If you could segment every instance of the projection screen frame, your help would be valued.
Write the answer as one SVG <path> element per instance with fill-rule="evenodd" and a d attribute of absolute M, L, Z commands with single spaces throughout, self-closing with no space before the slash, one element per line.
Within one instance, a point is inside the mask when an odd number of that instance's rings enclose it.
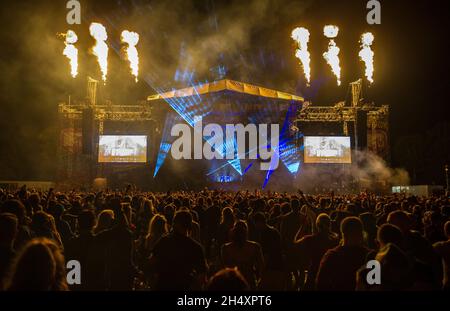
<path fill-rule="evenodd" d="M 303 153 L 303 163 L 306 164 L 352 164 L 351 136 L 335 135 L 309 135 L 303 137 L 303 144 L 304 148 Z M 317 156 L 309 154 L 310 150 L 308 140 L 315 139 L 319 139 L 322 138 L 329 142 L 334 138 L 340 140 L 345 139 L 345 145 L 337 143 L 339 147 L 344 145 L 344 148 L 328 149 L 324 148 L 316 151 L 318 153 L 322 152 L 325 155 L 317 155 Z M 337 154 L 336 156 L 333 154 Z"/>
<path fill-rule="evenodd" d="M 117 165 L 124 164 L 144 164 L 148 162 L 148 135 L 136 134 L 103 134 L 98 136 L 97 163 L 102 164 L 113 164 Z M 102 138 L 109 138 L 107 137 L 116 138 L 134 138 L 138 137 L 145 140 L 145 145 L 141 146 L 141 151 L 135 155 L 115 155 L 109 156 L 112 160 L 105 160 L 108 156 L 104 156 L 104 151 L 101 150 L 102 146 Z M 134 158 L 137 160 L 127 160 L 127 158 Z M 119 160 L 114 158 L 121 158 L 124 160 Z"/>

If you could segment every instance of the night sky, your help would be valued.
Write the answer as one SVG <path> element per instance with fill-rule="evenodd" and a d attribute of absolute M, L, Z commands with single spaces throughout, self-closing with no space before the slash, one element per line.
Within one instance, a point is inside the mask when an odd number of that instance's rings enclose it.
<path fill-rule="evenodd" d="M 444 183 L 443 165 L 450 162 L 450 130 L 448 102 L 450 65 L 448 48 L 450 15 L 450 1 L 382 1 L 381 25 L 368 25 L 366 21 L 366 1 L 300 1 L 255 0 L 251 1 L 184 0 L 164 1 L 82 1 L 82 25 L 72 27 L 66 24 L 66 1 L 43 0 L 2 2 L 0 21 L 1 56 L 0 61 L 0 180 L 51 180 L 56 172 L 57 118 L 57 103 L 69 97 L 84 99 L 87 74 L 99 78 L 96 60 L 88 51 L 93 42 L 88 33 L 89 23 L 94 20 L 104 23 L 111 41 L 118 40 L 121 29 L 135 30 L 142 35 L 139 47 L 141 62 L 140 75 L 151 74 L 155 82 L 153 87 L 164 89 L 185 86 L 187 81 L 174 81 L 176 70 L 193 72 L 193 81 L 210 81 L 217 78 L 214 70 L 218 65 L 226 68 L 228 78 L 302 95 L 316 105 L 331 105 L 346 98 L 348 83 L 356 80 L 363 75 L 363 65 L 358 59 L 359 37 L 363 32 L 370 31 L 376 36 L 373 46 L 375 53 L 375 83 L 365 91 L 365 98 L 378 104 L 386 104 L 391 106 L 391 142 L 392 158 L 389 165 L 407 168 L 414 183 Z M 135 85 L 124 60 L 110 50 L 109 80 L 101 94 L 117 103 L 133 103 L 157 92 L 142 80 Z M 336 41 L 341 50 L 342 84 L 339 88 L 321 55 L 327 46 L 327 39 L 321 34 L 325 24 L 336 24 L 341 29 Z M 298 60 L 294 57 L 295 45 L 290 36 L 291 30 L 302 25 L 311 31 L 310 46 L 312 73 L 312 85 L 307 89 Z M 62 54 L 64 42 L 55 35 L 70 28 L 79 34 L 80 72 L 76 79 L 71 78 L 67 59 Z"/>

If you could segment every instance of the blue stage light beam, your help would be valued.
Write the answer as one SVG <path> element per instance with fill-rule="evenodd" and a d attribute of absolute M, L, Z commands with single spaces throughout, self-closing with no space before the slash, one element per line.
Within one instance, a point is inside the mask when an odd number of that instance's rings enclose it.
<path fill-rule="evenodd" d="M 156 177 L 157 174 L 164 162 L 175 138 L 170 135 L 171 129 L 175 123 L 181 122 L 181 118 L 174 112 L 171 112 L 167 114 L 161 139 L 160 147 L 158 153 L 154 172 L 153 177 Z"/>
<path fill-rule="evenodd" d="M 286 115 L 280 135 L 280 145 L 279 149 L 280 157 L 281 161 L 291 174 L 296 174 L 300 166 L 300 153 L 299 146 L 297 146 L 296 140 L 290 133 L 291 119 L 296 116 L 298 105 L 293 102 L 289 107 Z"/>
<path fill-rule="evenodd" d="M 194 117 L 200 117 L 205 118 L 212 110 L 213 100 L 208 99 L 204 102 L 196 90 L 199 85 L 194 86 L 194 90 L 195 94 L 192 96 L 175 98 L 177 97 L 170 98 L 164 99 L 193 129 L 195 124 Z M 242 175 L 242 171 L 239 158 L 237 158 L 237 151 L 235 152 L 235 158 L 227 161 L 240 175 Z M 226 140 L 225 145 L 228 146 L 234 139 L 235 150 L 237 150 L 236 144 L 236 137 L 230 141 Z M 211 145 L 210 141 L 204 137 L 202 138 Z M 163 93 L 163 91 L 159 89 L 158 93 Z M 203 102 L 205 105 L 199 105 Z M 221 148 L 217 148 L 220 150 Z"/>
<path fill-rule="evenodd" d="M 275 147 L 274 150 L 270 163 L 269 170 L 268 170 L 263 184 L 262 189 L 265 189 L 270 178 L 275 168 L 275 166 L 279 160 L 279 147 Z"/>

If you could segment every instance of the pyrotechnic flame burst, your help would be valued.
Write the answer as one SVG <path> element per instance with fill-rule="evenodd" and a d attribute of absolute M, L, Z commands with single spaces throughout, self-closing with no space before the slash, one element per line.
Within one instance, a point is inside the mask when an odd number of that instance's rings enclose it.
<path fill-rule="evenodd" d="M 102 24 L 98 23 L 91 23 L 89 30 L 92 37 L 96 40 L 96 44 L 94 46 L 92 51 L 95 56 L 97 56 L 98 61 L 102 74 L 102 80 L 106 82 L 107 70 L 108 47 L 105 41 L 107 40 L 107 35 L 106 28 Z"/>
<path fill-rule="evenodd" d="M 126 49 L 126 53 L 130 64 L 131 73 L 135 76 L 135 81 L 137 82 L 138 80 L 139 62 L 138 52 L 136 48 L 136 46 L 139 40 L 139 34 L 135 32 L 131 32 L 127 30 L 124 30 L 121 35 L 121 40 L 123 43 L 127 43 L 128 45 Z"/>
<path fill-rule="evenodd" d="M 77 42 L 78 38 L 75 32 L 71 30 L 68 30 L 67 33 L 61 35 L 66 38 L 65 39 L 65 48 L 63 51 L 63 55 L 64 55 L 69 59 L 71 68 L 71 74 L 74 79 L 77 76 L 78 72 L 78 50 L 73 44 Z"/>
<path fill-rule="evenodd" d="M 328 38 L 333 38 L 337 37 L 339 30 L 340 29 L 336 26 L 332 25 L 328 25 L 324 26 L 324 35 Z"/>
<path fill-rule="evenodd" d="M 333 39 L 338 35 L 339 30 L 338 26 L 328 25 L 324 27 L 324 35 L 330 39 L 328 46 L 328 50 L 322 54 L 324 58 L 330 66 L 334 75 L 336 76 L 337 80 L 337 84 L 340 85 L 341 83 L 340 76 L 341 78 L 341 70 L 339 62 L 339 54 L 340 50 Z"/>
<path fill-rule="evenodd" d="M 305 77 L 309 86 L 311 73 L 310 64 L 310 54 L 308 51 L 308 45 L 310 33 L 309 33 L 308 29 L 302 27 L 298 27 L 293 30 L 291 35 L 292 39 L 298 43 L 298 48 L 296 51 L 296 56 L 300 61 L 302 65 Z"/>
<path fill-rule="evenodd" d="M 365 75 L 367 79 L 370 83 L 374 83 L 373 76 L 374 68 L 374 64 L 373 60 L 374 54 L 373 49 L 372 51 L 371 46 L 374 40 L 374 36 L 372 33 L 368 32 L 363 34 L 362 34 L 360 42 L 361 42 L 361 49 L 359 53 L 359 56 L 364 63 L 365 63 Z"/>

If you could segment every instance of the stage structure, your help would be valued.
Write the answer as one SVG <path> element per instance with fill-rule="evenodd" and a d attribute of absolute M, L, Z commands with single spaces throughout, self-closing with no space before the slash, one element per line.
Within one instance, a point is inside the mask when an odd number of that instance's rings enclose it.
<path fill-rule="evenodd" d="M 132 170 L 136 170 L 136 166 L 130 165 L 115 165 L 113 170 L 110 166 L 98 162 L 98 136 L 106 134 L 143 134 L 153 138 L 155 129 L 153 112 L 153 108 L 144 101 L 134 105 L 118 105 L 108 101 L 98 105 L 97 93 L 98 81 L 88 78 L 87 97 L 84 101 L 71 101 L 59 103 L 58 108 L 60 134 L 58 148 L 58 166 L 57 181 L 60 188 L 67 188 L 92 185 L 96 178 L 102 178 L 108 174 L 120 174 Z M 143 169 L 146 165 L 140 165 L 139 169 Z"/>
<path fill-rule="evenodd" d="M 366 103 L 362 97 L 362 79 L 349 84 L 350 88 L 351 100 L 339 102 L 333 106 L 314 106 L 309 103 L 305 103 L 299 112 L 295 123 L 297 128 L 305 135 L 316 135 L 321 134 L 350 136 L 352 143 L 352 149 L 364 151 L 367 150 L 375 154 L 389 163 L 390 158 L 389 137 L 389 106 L 385 105 L 377 106 L 373 103 Z M 312 126 L 307 123 L 314 123 L 322 129 L 309 130 Z"/>
<path fill-rule="evenodd" d="M 291 133 L 290 128 L 303 102 L 302 97 L 275 90 L 227 79 L 205 83 L 182 89 L 165 92 L 149 96 L 147 99 L 150 104 L 160 107 L 166 107 L 167 111 L 165 125 L 162 135 L 154 174 L 154 178 L 165 178 L 160 174 L 167 175 L 172 166 L 177 166 L 170 158 L 170 148 L 176 137 L 169 136 L 171 127 L 176 123 L 185 122 L 190 126 L 194 127 L 196 117 L 201 117 L 204 125 L 211 123 L 219 124 L 225 134 L 225 124 L 256 124 L 278 124 L 280 129 L 279 164 L 277 170 L 259 171 L 259 165 L 253 165 L 262 160 L 238 159 L 236 154 L 233 160 L 204 160 L 202 164 L 196 164 L 197 168 L 202 166 L 203 176 L 193 177 L 194 175 L 184 172 L 185 178 L 203 178 L 208 186 L 234 187 L 239 188 L 245 187 L 264 188 L 273 174 L 272 178 L 276 180 L 281 178 L 286 180 L 285 176 L 296 174 L 300 166 L 299 147 L 295 136 Z M 177 160 L 178 166 L 191 167 L 200 161 L 182 160 Z M 227 146 L 237 146 L 236 139 L 228 139 L 223 143 Z M 172 164 L 165 164 L 167 158 Z M 245 152 L 249 152 L 247 145 Z"/>
<path fill-rule="evenodd" d="M 364 167 L 368 152 L 389 163 L 390 159 L 389 136 L 389 106 L 385 105 L 379 106 L 365 101 L 362 96 L 362 79 L 349 84 L 349 96 L 346 100 L 339 102 L 332 106 L 315 106 L 306 101 L 294 122 L 295 129 L 300 132 L 302 136 L 345 136 L 350 138 L 352 154 L 352 164 L 305 164 L 302 171 L 298 175 L 297 185 L 311 192 L 317 191 L 318 193 L 337 189 L 346 193 L 353 193 L 358 191 L 362 188 L 370 188 L 377 191 L 386 192 L 389 186 L 383 181 L 361 180 L 352 175 Z M 330 185 L 328 189 L 320 187 L 325 184 Z"/>
<path fill-rule="evenodd" d="M 376 106 L 361 99 L 362 81 L 350 83 L 349 99 L 332 106 L 315 106 L 305 101 L 302 97 L 246 83 L 226 79 L 197 85 L 178 90 L 162 91 L 136 104 L 120 105 L 100 99 L 97 95 L 98 81 L 88 78 L 87 100 L 79 102 L 70 101 L 59 104 L 59 120 L 60 132 L 58 152 L 59 166 L 57 182 L 59 188 L 69 188 L 87 186 L 118 188 L 130 183 L 145 189 L 164 191 L 170 189 L 200 189 L 204 187 L 234 189 L 251 189 L 260 188 L 283 191 L 301 187 L 306 190 L 306 186 L 298 184 L 304 179 L 307 186 L 313 185 L 307 178 L 308 168 L 312 168 L 312 180 L 318 184 L 332 184 L 335 189 L 353 182 L 344 176 L 353 167 L 348 158 L 341 162 L 312 164 L 304 163 L 304 136 L 323 136 L 332 141 L 334 136 L 350 137 L 352 155 L 355 150 L 372 152 L 389 162 L 388 122 L 389 106 Z M 177 137 L 171 136 L 171 128 L 178 123 L 184 123 L 193 128 L 196 117 L 202 117 L 203 126 L 210 123 L 220 124 L 224 133 L 226 124 L 278 124 L 280 131 L 278 152 L 279 164 L 278 169 L 266 171 L 259 170 L 261 159 L 239 159 L 236 153 L 234 159 L 192 160 L 174 160 L 171 156 L 171 146 Z M 126 155 L 113 153 L 119 151 L 129 152 L 129 144 L 139 146 L 139 154 Z M 227 138 L 223 144 L 237 148 L 236 137 Z M 99 145 L 99 141 L 109 141 L 116 139 L 120 146 Z M 136 145 L 134 139 L 145 137 L 147 142 Z M 111 152 L 112 148 L 116 151 L 109 155 L 103 152 Z M 248 143 L 245 152 L 250 152 Z"/>

